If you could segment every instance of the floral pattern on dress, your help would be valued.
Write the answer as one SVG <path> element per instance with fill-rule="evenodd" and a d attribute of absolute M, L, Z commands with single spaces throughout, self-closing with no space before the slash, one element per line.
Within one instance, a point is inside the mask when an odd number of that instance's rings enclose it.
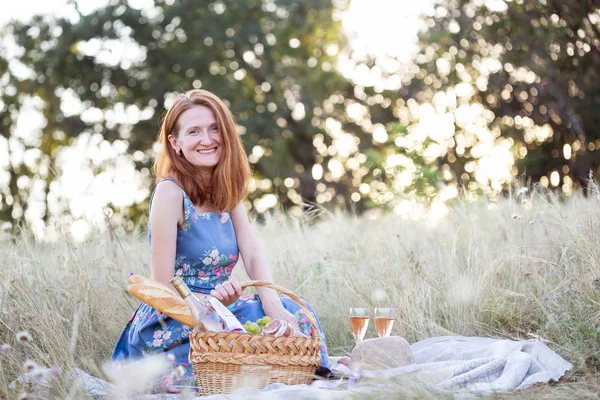
<path fill-rule="evenodd" d="M 200 263 L 194 263 L 193 266 L 199 268 L 198 278 L 215 286 L 228 280 L 238 260 L 239 255 L 235 254 L 231 254 L 227 255 L 221 254 L 217 248 L 213 246 L 213 248 L 205 251 Z"/>
<path fill-rule="evenodd" d="M 239 259 L 239 249 L 230 213 L 222 212 L 198 213 L 188 196 L 183 192 L 184 219 L 177 230 L 175 261 L 175 275 L 181 276 L 191 290 L 197 293 L 208 294 L 217 285 L 229 280 L 232 272 Z M 189 363 L 189 336 L 190 328 L 155 310 L 143 302 L 128 322 L 115 346 L 112 356 L 115 365 L 128 360 L 133 360 L 160 353 L 168 355 L 174 369 L 159 381 L 157 391 L 171 391 L 185 386 L 194 387 L 192 367 Z M 265 315 L 259 295 L 245 295 L 228 307 L 241 322 L 255 321 Z M 299 324 L 304 333 L 311 334 L 311 326 L 298 304 L 286 296 L 281 296 L 282 305 L 298 319 Z M 325 342 L 325 338 L 318 320 L 316 319 L 317 328 L 322 339 L 321 353 L 323 366 L 330 367 Z M 148 241 L 152 242 L 152 231 L 149 224 Z M 310 305 L 305 303 L 311 311 Z"/>
<path fill-rule="evenodd" d="M 172 335 L 172 331 L 165 327 L 164 329 L 159 329 L 154 331 L 153 338 L 154 339 L 151 343 L 147 344 L 151 347 L 161 348 L 163 346 L 163 342 L 168 344 L 168 341 Z"/>
<path fill-rule="evenodd" d="M 190 229 L 192 225 L 190 219 L 189 221 L 190 215 L 190 208 L 188 207 L 184 207 L 184 213 L 183 220 L 180 224 L 179 226 L 182 231 L 186 231 Z"/>
<path fill-rule="evenodd" d="M 210 220 L 211 218 L 211 214 L 213 213 L 207 212 L 203 212 L 205 213 L 201 213 L 197 214 L 199 219 L 206 220 Z"/>
<path fill-rule="evenodd" d="M 309 320 L 305 313 L 302 309 L 300 309 L 293 315 L 295 315 L 298 322 L 300 328 L 302 332 L 308 336 L 312 336 L 312 328 Z"/>
<path fill-rule="evenodd" d="M 163 322 L 164 323 L 156 325 L 151 338 L 145 341 L 146 349 L 146 353 L 151 354 L 159 353 L 176 348 L 182 344 L 188 337 L 191 330 L 190 328 L 182 324 L 176 325 L 170 325 Z M 169 317 L 159 317 L 159 323 L 161 318 L 165 319 Z M 162 314 L 157 312 L 157 314 Z"/>
<path fill-rule="evenodd" d="M 146 307 L 141 307 L 140 305 L 136 311 L 133 316 L 131 322 L 132 320 L 132 324 L 137 324 L 148 321 L 153 317 L 153 309 L 150 309 Z"/>
<path fill-rule="evenodd" d="M 153 393 L 181 393 L 181 388 L 185 387 L 189 388 L 191 384 L 195 390 L 195 384 L 192 378 L 193 376 L 193 369 L 191 364 L 183 362 L 172 361 L 170 371 L 159 378 L 159 384 L 153 388 Z"/>
<path fill-rule="evenodd" d="M 206 250 L 200 260 L 191 263 L 184 257 L 177 257 L 175 264 L 175 275 L 183 277 L 188 285 L 206 287 L 213 287 L 226 281 L 230 278 L 232 272 L 239 258 L 239 254 L 228 254 L 230 255 L 221 254 L 217 248 L 213 246 L 211 250 Z"/>
<path fill-rule="evenodd" d="M 182 231 L 187 231 L 192 228 L 192 224 L 196 224 L 200 220 L 210 220 L 213 213 L 209 212 L 198 213 L 191 201 L 187 196 L 184 196 L 184 212 L 183 221 L 178 225 Z M 220 220 L 222 224 L 226 222 L 230 218 L 221 216 Z M 226 215 L 226 213 L 221 214 Z"/>

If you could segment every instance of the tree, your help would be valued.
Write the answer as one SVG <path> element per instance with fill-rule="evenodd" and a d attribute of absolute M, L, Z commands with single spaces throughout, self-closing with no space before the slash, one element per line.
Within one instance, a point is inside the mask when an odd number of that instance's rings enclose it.
<path fill-rule="evenodd" d="M 444 108 L 455 117 L 453 137 L 445 143 L 440 164 L 449 168 L 460 184 L 473 189 L 487 185 L 491 181 L 476 176 L 481 166 L 482 148 L 485 144 L 478 135 L 479 127 L 488 130 L 494 143 L 504 142 L 510 145 L 515 161 L 512 175 L 523 174 L 548 186 L 562 186 L 563 192 L 570 193 L 573 186 L 586 184 L 590 168 L 598 175 L 600 164 L 600 115 L 596 111 L 600 105 L 600 84 L 598 72 L 600 68 L 600 2 L 594 0 L 580 1 L 549 0 L 535 1 L 449 0 L 436 2 L 427 22 L 429 29 L 420 36 L 421 50 L 416 60 L 419 69 L 409 86 L 403 89 L 405 94 L 418 100 L 421 104 L 428 103 Z M 497 180 L 496 192 L 510 184 L 511 178 Z M 481 125 L 469 120 L 463 111 L 483 118 Z M 453 104 L 445 105 L 450 97 Z"/>
<path fill-rule="evenodd" d="M 251 199 L 259 213 L 278 202 L 288 208 L 306 201 L 356 203 L 359 210 L 369 205 L 370 193 L 358 193 L 359 184 L 386 179 L 371 177 L 370 171 L 381 169 L 383 145 L 374 143 L 371 136 L 372 124 L 363 122 L 373 114 L 383 124 L 393 120 L 392 107 L 356 95 L 354 86 L 335 69 L 337 57 L 345 46 L 338 15 L 345 1 L 312 0 L 299 2 L 290 0 L 215 1 L 209 4 L 192 1 L 155 1 L 155 7 L 141 10 L 132 8 L 126 0 L 113 0 L 107 7 L 79 17 L 76 22 L 39 16 L 26 23 L 12 23 L 4 39 L 14 39 L 19 50 L 12 61 L 28 72 L 19 76 L 14 68 L 6 68 L 8 55 L 2 54 L 4 70 L 0 84 L 0 120 L 10 148 L 19 147 L 37 156 L 33 167 L 24 162 L 12 163 L 7 168 L 10 176 L 0 202 L 0 219 L 13 220 L 20 218 L 30 202 L 28 196 L 36 182 L 42 182 L 44 198 L 48 199 L 53 180 L 62 172 L 56 161 L 61 151 L 85 134 L 125 146 L 150 187 L 151 179 L 148 169 L 154 157 L 153 149 L 160 115 L 171 93 L 202 87 L 218 94 L 227 101 L 238 120 L 243 140 L 257 176 Z M 45 123 L 31 143 L 15 137 L 16 118 L 27 101 L 34 101 L 45 117 Z M 145 213 L 144 202 L 128 209 L 130 217 L 135 220 Z M 350 119 L 345 108 L 353 104 L 363 108 L 363 116 Z M 49 215 L 47 203 L 41 214 L 47 219 Z M 105 165 L 95 165 L 96 172 L 103 171 Z M 128 115 L 129 119 L 115 118 L 119 113 Z M 19 186 L 22 175 L 29 178 Z M 66 102 L 76 105 L 67 109 Z"/>

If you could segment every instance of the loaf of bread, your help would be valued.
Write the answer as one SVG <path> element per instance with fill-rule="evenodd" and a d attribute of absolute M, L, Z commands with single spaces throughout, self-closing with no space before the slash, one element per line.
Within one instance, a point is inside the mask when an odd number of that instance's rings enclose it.
<path fill-rule="evenodd" d="M 181 297 L 168 287 L 158 282 L 136 275 L 132 275 L 129 280 L 128 292 L 140 300 L 154 308 L 156 310 L 190 327 L 194 326 L 193 320 L 189 309 Z"/>
<path fill-rule="evenodd" d="M 133 284 L 142 284 L 148 282 L 156 282 L 149 279 L 139 275 L 133 274 L 129 276 L 128 283 Z"/>

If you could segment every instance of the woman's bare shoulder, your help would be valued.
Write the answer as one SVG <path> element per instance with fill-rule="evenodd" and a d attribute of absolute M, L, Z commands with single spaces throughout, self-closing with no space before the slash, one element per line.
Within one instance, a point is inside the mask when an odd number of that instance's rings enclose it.
<path fill-rule="evenodd" d="M 247 216 L 247 210 L 242 200 L 235 208 L 230 211 L 230 214 L 232 218 L 236 217 L 238 218 L 241 216 Z"/>
<path fill-rule="evenodd" d="M 162 180 L 157 186 L 154 195 L 153 201 L 154 203 L 158 202 L 162 204 L 173 204 L 170 202 L 181 202 L 183 198 L 182 190 L 177 184 L 170 180 Z"/>

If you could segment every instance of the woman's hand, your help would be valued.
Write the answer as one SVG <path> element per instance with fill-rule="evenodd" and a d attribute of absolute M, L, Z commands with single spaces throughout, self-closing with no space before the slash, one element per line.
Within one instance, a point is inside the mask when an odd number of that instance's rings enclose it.
<path fill-rule="evenodd" d="M 264 310 L 266 315 L 270 317 L 273 320 L 278 319 L 287 321 L 295 327 L 301 332 L 296 316 L 283 307 L 283 305 L 273 307 L 267 310 Z"/>
<path fill-rule="evenodd" d="M 215 289 L 210 292 L 211 296 L 212 296 L 219 300 L 223 305 L 228 306 L 232 304 L 239 299 L 242 293 L 242 288 L 236 280 L 232 278 L 232 279 L 216 286 Z"/>

